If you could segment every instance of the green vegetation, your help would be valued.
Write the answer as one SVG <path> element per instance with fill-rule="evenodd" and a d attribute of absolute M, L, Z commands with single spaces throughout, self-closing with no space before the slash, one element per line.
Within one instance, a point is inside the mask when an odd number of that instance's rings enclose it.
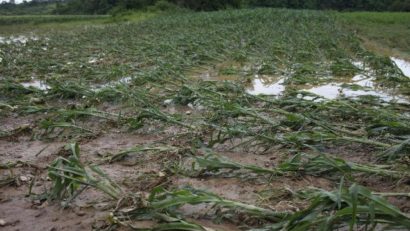
<path fill-rule="evenodd" d="M 123 209 L 127 212 L 117 211 L 112 218 L 114 224 L 120 224 L 128 226 L 126 222 L 130 219 L 139 220 L 157 220 L 163 223 L 153 228 L 152 230 L 206 230 L 206 227 L 178 218 L 178 209 L 184 205 L 212 204 L 220 210 L 226 210 L 220 216 L 231 214 L 243 213 L 263 223 L 275 223 L 266 227 L 250 230 L 297 230 L 303 228 L 311 229 L 320 228 L 326 230 L 332 230 L 336 228 L 349 227 L 353 231 L 353 227 L 362 225 L 369 226 L 371 231 L 379 224 L 387 224 L 389 228 L 404 228 L 410 226 L 409 217 L 381 197 L 374 195 L 366 188 L 354 184 L 348 189 L 344 189 L 342 180 L 338 191 L 332 192 L 317 189 L 302 191 L 299 196 L 312 202 L 306 209 L 293 214 L 282 212 L 277 212 L 272 210 L 222 198 L 217 195 L 203 191 L 187 188 L 170 191 L 160 188 L 154 188 L 148 198 L 138 197 L 139 203 L 134 205 L 132 209 Z M 74 170 L 69 166 L 61 169 L 52 165 L 49 175 L 57 178 L 54 189 L 59 189 L 63 182 L 68 181 L 71 190 L 72 188 L 71 181 L 77 182 L 95 187 L 118 199 L 118 194 L 111 185 L 101 185 L 102 181 L 91 183 L 78 179 L 78 177 L 89 178 L 85 173 L 85 168 L 78 164 L 78 160 L 74 159 L 65 161 L 76 166 Z M 65 172 L 71 175 L 55 174 L 56 170 Z M 78 153 L 78 146 L 73 146 L 74 153 Z M 100 175 L 104 175 L 101 171 L 97 171 Z"/>
<path fill-rule="evenodd" d="M 410 19 L 410 14 L 406 13 L 382 13 L 360 12 L 356 12 L 352 13 L 342 13 L 341 17 L 346 20 L 349 25 L 357 32 L 359 36 L 365 39 L 365 44 L 370 49 L 375 49 L 382 53 L 388 55 L 392 53 L 392 51 L 409 58 L 408 53 L 410 49 L 410 42 L 408 38 L 410 35 L 410 29 L 409 25 Z"/>
<path fill-rule="evenodd" d="M 135 209 L 125 213 L 116 213 L 114 219 L 117 223 L 130 218 L 135 219 L 150 219 L 161 218 L 169 223 L 153 228 L 153 230 L 174 230 L 175 225 L 187 225 L 187 222 L 174 217 L 169 214 L 175 214 L 175 209 L 183 205 L 188 204 L 195 205 L 203 203 L 212 203 L 216 207 L 229 209 L 223 213 L 237 213 L 241 212 L 253 216 L 254 219 L 267 220 L 277 223 L 266 227 L 249 230 L 285 230 L 314 229 L 319 228 L 325 230 L 331 230 L 343 227 L 350 227 L 351 231 L 356 226 L 363 224 L 368 225 L 373 230 L 377 223 L 385 223 L 392 227 L 409 227 L 409 222 L 408 217 L 395 208 L 382 198 L 372 195 L 370 191 L 357 185 L 352 185 L 349 189 L 345 189 L 341 186 L 339 191 L 333 192 L 322 191 L 317 189 L 309 192 L 304 192 L 304 197 L 307 197 L 311 202 L 310 206 L 305 210 L 298 212 L 294 214 L 280 213 L 267 209 L 224 199 L 210 193 L 202 191 L 190 189 L 183 189 L 171 192 L 158 188 L 150 195 L 147 207 Z M 199 225 L 190 224 L 190 229 L 181 228 L 177 230 L 207 230 Z M 141 214 L 141 210 L 145 210 L 148 215 Z M 367 218 L 372 217 L 371 222 Z"/>
<path fill-rule="evenodd" d="M 346 162 L 345 160 L 328 155 L 322 154 L 314 156 L 299 153 L 288 160 L 282 163 L 275 169 L 267 168 L 263 168 L 253 165 L 242 165 L 218 156 L 214 154 L 211 154 L 205 157 L 195 157 L 196 161 L 201 169 L 200 174 L 212 172 L 217 172 L 223 169 L 237 170 L 245 170 L 262 175 L 266 174 L 275 175 L 284 175 L 288 173 L 295 172 L 299 173 L 302 172 L 308 175 L 329 177 L 330 179 L 335 178 L 334 175 L 338 177 L 342 176 L 351 179 L 353 173 L 367 173 L 371 175 L 379 175 L 399 179 L 410 177 L 410 173 L 391 170 L 387 169 L 391 166 L 385 165 L 383 166 L 359 164 L 351 162 Z"/>
<path fill-rule="evenodd" d="M 208 11 L 238 8 L 272 7 L 279 8 L 314 9 L 329 10 L 350 10 L 373 11 L 410 11 L 410 1 L 408 0 L 349 0 L 334 0 L 330 1 L 326 0 L 236 0 L 226 0 L 222 1 L 210 0 L 203 0 L 199 1 L 195 0 L 95 0 L 91 1 L 72 0 L 63 2 L 55 1 L 50 1 L 49 3 L 29 2 L 17 5 L 5 3 L 0 4 L 0 13 L 4 15 L 13 14 L 48 14 L 52 13 L 63 14 L 98 14 L 117 13 L 121 11 L 134 10 L 176 10 L 178 7 L 190 9 L 197 11 Z"/>
<path fill-rule="evenodd" d="M 106 15 L 40 15 L 0 16 L 0 35 L 4 36 L 5 35 L 22 34 L 34 32 L 39 33 L 47 32 L 51 30 L 66 31 L 90 26 L 101 25 L 111 23 L 116 23 L 128 21 L 138 22 L 155 16 L 159 13 L 153 12 L 138 12 L 131 11 L 127 12 L 123 12 L 119 13 L 114 16 Z"/>
<path fill-rule="evenodd" d="M 131 9 L 148 9 L 155 5 L 156 7 L 165 9 L 174 8 L 171 4 L 174 4 L 180 7 L 192 9 L 198 11 L 206 10 L 206 11 L 246 7 L 267 7 L 286 8 L 309 9 L 324 9 L 347 10 L 388 11 L 410 11 L 410 1 L 406 0 L 386 0 L 382 1 L 376 0 L 363 0 L 357 1 L 335 0 L 330 1 L 324 0 L 290 0 L 286 1 L 280 0 L 226 0 L 222 1 L 208 0 L 203 0 L 199 1 L 195 0 L 119 0 L 104 0 L 84 2 L 79 0 L 74 0 L 64 4 L 58 5 L 56 11 L 59 13 L 72 13 L 76 12 L 91 13 L 108 13 L 112 8 Z"/>
<path fill-rule="evenodd" d="M 46 2 L 43 3 L 30 1 L 22 4 L 13 4 L 9 3 L 6 1 L 2 1 L 2 3 L 0 3 L 0 15 L 4 16 L 5 15 L 37 15 L 52 14 L 55 10 L 57 5 L 53 2 L 50 3 Z"/>
<path fill-rule="evenodd" d="M 53 183 L 49 198 L 52 199 L 59 199 L 61 200 L 67 197 L 71 197 L 70 200 L 74 199 L 76 190 L 79 190 L 80 186 L 89 187 L 94 187 L 106 193 L 114 199 L 119 199 L 120 191 L 117 185 L 113 184 L 99 168 L 95 166 L 85 166 L 80 160 L 80 150 L 78 144 L 71 144 L 70 147 L 72 154 L 68 159 L 61 157 L 57 159 L 50 165 L 48 174 Z"/>
<path fill-rule="evenodd" d="M 360 38 L 349 29 L 355 28 L 350 22 L 361 22 L 361 14 L 343 14 L 310 10 L 266 9 L 247 9 L 195 13 L 122 15 L 127 22 L 103 23 L 59 30 L 43 28 L 42 33 L 33 32 L 0 37 L 0 118 L 17 123 L 12 129 L 1 127 L 0 139 L 7 143 L 21 137 L 50 142 L 76 143 L 54 154 L 46 169 L 38 169 L 51 180 L 43 192 L 30 192 L 34 198 L 46 198 L 50 201 L 62 201 L 66 207 L 89 188 L 105 193 L 113 204 L 107 209 L 111 212 L 106 229 L 111 230 L 120 227 L 140 229 L 134 222 L 150 220 L 155 222 L 147 230 L 210 230 L 201 220 L 210 220 L 248 230 L 345 230 L 406 229 L 410 226 L 405 204 L 384 197 L 408 198 L 410 134 L 410 80 L 390 57 L 368 49 Z M 245 193 L 235 191 L 250 184 L 252 192 L 260 193 L 265 190 L 274 194 L 279 187 L 287 192 L 262 198 L 263 202 L 242 197 Z M 107 149 L 97 147 L 107 145 L 116 133 L 140 144 L 123 149 L 115 142 Z M 258 80 L 266 87 L 279 86 L 284 91 L 272 94 L 255 94 Z M 337 97 L 328 98 L 310 89 L 324 86 L 335 90 Z M 229 198 L 223 191 L 211 192 L 230 183 L 239 199 Z M 0 187 L 6 187 L 16 181 L 13 174 L 0 180 Z M 209 190 L 181 183 L 181 179 L 199 182 Z M 364 18 L 365 23 L 389 24 L 387 19 L 376 23 L 378 16 Z M 358 85 L 357 76 L 370 81 L 373 87 Z M 392 14 L 392 21 L 401 26 L 407 21 Z M 15 163 L 0 163 L 9 170 L 21 165 Z M 25 126 L 15 119 L 27 118 L 31 122 Z M 209 188 L 210 180 L 216 182 L 231 179 Z M 80 155 L 79 143 L 89 148 Z M 107 135 L 113 135 L 94 144 L 89 143 Z M 281 201 L 287 201 L 292 205 L 281 209 Z M 196 216 L 185 211 L 193 206 Z M 351 96 L 349 91 L 366 93 Z M 348 87 L 330 88 L 340 83 Z M 405 52 L 406 42 L 399 47 Z"/>

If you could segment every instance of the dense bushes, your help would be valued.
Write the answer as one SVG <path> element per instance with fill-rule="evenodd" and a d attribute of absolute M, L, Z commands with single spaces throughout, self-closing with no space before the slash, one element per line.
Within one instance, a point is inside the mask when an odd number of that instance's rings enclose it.
<path fill-rule="evenodd" d="M 19 15 L 26 14 L 33 15 L 50 14 L 55 8 L 55 3 L 51 3 L 31 2 L 27 2 L 23 4 L 11 4 L 6 2 L 2 2 L 1 4 L 0 2 L 0 15 L 4 16 L 5 15 Z"/>
<path fill-rule="evenodd" d="M 238 8 L 242 6 L 244 1 L 240 0 L 226 0 L 222 1 L 218 0 L 170 0 L 170 2 L 171 2 L 182 7 L 189 8 L 195 10 L 214 10 L 230 8 Z"/>

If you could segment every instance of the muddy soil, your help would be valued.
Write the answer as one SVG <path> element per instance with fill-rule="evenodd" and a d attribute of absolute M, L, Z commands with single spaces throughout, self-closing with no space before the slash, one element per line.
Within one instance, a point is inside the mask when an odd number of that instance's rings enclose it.
<path fill-rule="evenodd" d="M 169 164 L 178 164 L 182 168 L 189 168 L 191 157 L 174 152 L 132 152 L 120 159 L 110 159 L 116 154 L 140 145 L 147 146 L 172 146 L 184 149 L 191 139 L 186 129 L 180 126 L 159 123 L 154 121 L 146 121 L 140 129 L 133 131 L 102 119 L 90 118 L 77 121 L 77 125 L 91 128 L 92 134 L 77 137 L 62 133 L 56 136 L 43 135 L 36 124 L 45 116 L 40 114 L 23 116 L 11 113 L 1 117 L 0 130 L 13 133 L 0 138 L 0 230 L 104 230 L 112 225 L 110 215 L 118 203 L 95 189 L 85 187 L 80 195 L 67 203 L 49 201 L 46 196 L 51 187 L 51 182 L 47 175 L 47 167 L 58 157 L 71 155 L 65 145 L 74 141 L 79 143 L 81 150 L 80 160 L 86 164 L 98 164 L 103 171 L 127 193 L 136 193 L 149 194 L 156 186 L 163 186 L 171 189 L 189 187 L 210 192 L 226 199 L 259 206 L 281 212 L 295 212 L 307 207 L 308 203 L 294 197 L 295 192 L 310 188 L 318 188 L 330 191 L 337 187 L 341 179 L 336 177 L 317 177 L 295 173 L 282 176 L 265 177 L 247 172 L 234 173 L 227 170 L 221 174 L 195 175 L 176 173 Z M 212 147 L 221 156 L 241 165 L 252 165 L 264 168 L 274 168 L 293 155 L 281 145 L 270 147 L 265 152 L 264 147 L 253 147 L 239 146 L 244 140 L 236 138 Z M 180 208 L 179 212 L 192 221 L 210 228 L 210 230 L 240 230 L 237 225 L 238 220 L 225 220 L 215 225 L 214 207 L 205 204 L 196 206 L 186 205 Z M 336 144 L 327 144 L 321 151 L 352 162 L 365 164 L 377 162 L 376 150 L 367 145 L 359 144 L 342 145 Z M 409 183 L 384 177 L 359 175 L 355 178 L 361 184 L 376 192 L 392 192 L 405 193 L 410 191 Z M 201 105 L 189 104 L 185 106 L 176 105 L 170 100 L 166 100 L 162 106 L 161 110 L 168 113 L 189 116 L 192 122 L 206 112 Z M 410 212 L 410 200 L 406 197 L 392 197 L 387 199 L 404 212 Z M 276 84 L 276 80 L 267 84 L 260 83 L 269 94 L 280 95 L 276 90 L 284 90 L 282 83 Z M 119 106 L 103 103 L 98 109 L 114 114 L 121 110 Z M 155 221 L 146 221 L 142 222 L 128 221 L 134 227 L 149 228 L 155 225 Z M 206 75 L 198 77 L 219 81 L 215 76 L 219 75 L 216 70 L 207 70 Z M 59 103 L 68 104 L 75 108 L 77 102 L 62 102 L 61 100 L 50 104 L 57 107 Z M 233 67 L 244 72 L 250 71 L 250 67 L 243 68 L 230 64 L 229 68 Z M 207 155 L 199 148 L 194 155 L 201 156 Z M 128 227 L 118 226 L 114 230 L 128 230 Z M 231 74 L 223 75 L 223 80 L 230 80 Z M 251 221 L 240 221 L 246 223 Z"/>
<path fill-rule="evenodd" d="M 306 207 L 306 202 L 293 200 L 290 195 L 298 190 L 314 187 L 332 190 L 338 182 L 322 178 L 309 176 L 275 177 L 268 179 L 257 179 L 253 176 L 237 178 L 219 176 L 209 177 L 189 177 L 171 174 L 164 169 L 164 162 L 178 157 L 171 155 L 140 154 L 132 155 L 123 160 L 112 163 L 106 162 L 106 157 L 141 144 L 148 145 L 161 140 L 159 135 L 145 135 L 116 130 L 110 133 L 102 133 L 97 137 L 81 140 L 81 157 L 84 163 L 100 163 L 101 169 L 107 173 L 109 177 L 129 192 L 148 192 L 158 185 L 164 185 L 175 188 L 182 187 L 191 187 L 208 191 L 227 199 L 253 204 L 285 212 L 294 212 Z M 115 203 L 100 192 L 90 188 L 84 189 L 83 193 L 65 206 L 59 203 L 47 201 L 44 196 L 51 184 L 47 176 L 47 167 L 56 157 L 68 155 L 65 146 L 67 142 L 57 141 L 36 140 L 28 133 L 24 133 L 12 139 L 0 139 L 0 156 L 3 163 L 16 164 L 8 170 L 4 165 L 0 170 L 1 180 L 9 180 L 0 189 L 0 212 L 1 230 L 81 230 L 102 229 L 108 227 L 110 211 L 115 207 Z M 220 154 L 238 163 L 245 164 L 250 164 L 262 167 L 273 167 L 288 156 L 282 153 L 274 151 L 260 155 L 244 152 L 229 152 L 225 151 Z M 200 206 L 185 206 L 181 207 L 181 213 L 198 223 L 217 230 L 238 230 L 234 224 L 225 223 L 218 225 L 212 223 L 212 216 L 206 216 L 211 209 L 207 204 Z M 408 189 L 393 184 L 389 180 L 384 184 L 374 178 L 363 178 L 364 184 L 378 191 L 403 191 Z M 339 154 L 344 153 L 343 157 L 351 160 L 367 162 L 372 158 L 366 155 L 352 155 L 350 151 L 340 149 L 332 149 Z M 392 198 L 391 202 L 406 211 L 409 209 L 409 201 L 405 198 Z M 22 121 L 30 123 L 30 119 L 24 118 L 9 118 L 7 129 L 13 129 Z M 133 222 L 138 227 L 151 227 L 153 222 Z M 122 227 L 117 230 L 127 229 Z"/>

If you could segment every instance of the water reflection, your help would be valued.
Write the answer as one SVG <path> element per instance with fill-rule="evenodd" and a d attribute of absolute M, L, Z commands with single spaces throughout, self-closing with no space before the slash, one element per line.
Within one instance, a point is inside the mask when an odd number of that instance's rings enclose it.
<path fill-rule="evenodd" d="M 285 89 L 284 82 L 284 78 L 276 79 L 278 78 L 271 77 L 267 77 L 261 78 L 257 75 L 256 75 L 254 81 L 253 79 L 252 85 L 248 87 L 247 92 L 248 93 L 254 95 L 273 95 L 278 96 L 282 95 L 286 88 Z M 273 78 L 275 81 L 271 82 Z"/>
<path fill-rule="evenodd" d="M 352 77 L 342 78 L 335 78 L 331 76 L 322 80 L 326 82 L 321 85 L 312 86 L 311 84 L 292 85 L 292 89 L 298 89 L 302 91 L 309 92 L 318 95 L 318 97 L 308 96 L 298 97 L 307 100 L 313 100 L 317 102 L 327 99 L 332 100 L 340 98 L 357 98 L 363 96 L 373 96 L 378 97 L 384 101 L 410 104 L 410 99 L 402 95 L 397 95 L 393 89 L 381 88 L 376 80 L 375 71 L 363 61 L 355 60 L 351 63 L 359 69 L 359 73 Z M 228 63 L 229 65 L 223 64 L 219 64 L 196 74 L 196 76 L 204 80 L 208 80 L 221 81 L 226 80 L 239 81 L 243 84 L 248 94 L 257 95 L 269 95 L 279 97 L 284 95 L 287 87 L 285 80 L 290 79 L 290 81 L 295 73 L 291 70 L 286 70 L 277 76 L 273 75 L 266 75 L 254 74 L 259 72 L 258 66 L 239 66 L 236 64 Z M 410 64 L 403 59 L 391 58 L 403 72 L 405 75 L 409 75 L 410 68 Z M 246 81 L 251 76 L 250 80 Z"/>
<path fill-rule="evenodd" d="M 352 83 L 363 87 L 367 87 L 371 88 L 375 87 L 374 78 L 372 77 L 367 76 L 360 74 L 361 75 L 357 75 L 352 78 Z"/>
<path fill-rule="evenodd" d="M 392 57 L 391 56 L 391 60 L 396 63 L 397 67 L 402 71 L 405 76 L 410 77 L 410 62 L 407 61 L 403 59 Z"/>
<path fill-rule="evenodd" d="M 96 85 L 93 85 L 91 88 L 91 90 L 97 92 L 102 90 L 106 88 L 112 87 L 116 87 L 114 86 L 122 84 L 126 85 L 131 83 L 132 79 L 132 77 L 127 76 L 129 77 L 124 77 L 116 81 L 113 81 L 108 83 Z"/>
<path fill-rule="evenodd" d="M 309 89 L 305 89 L 303 90 L 320 96 L 327 99 L 332 100 L 343 97 L 350 98 L 357 98 L 361 96 L 365 96 L 368 95 L 378 97 L 383 100 L 389 102 L 405 103 L 407 104 L 409 103 L 408 99 L 402 96 L 398 96 L 381 91 L 377 90 L 354 90 L 349 88 L 345 88 L 340 84 L 331 83 L 333 84 L 329 84 L 311 88 Z"/>

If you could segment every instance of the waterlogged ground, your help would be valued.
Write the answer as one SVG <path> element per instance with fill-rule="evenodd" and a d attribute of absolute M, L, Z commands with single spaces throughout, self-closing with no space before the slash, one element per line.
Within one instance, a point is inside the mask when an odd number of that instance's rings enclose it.
<path fill-rule="evenodd" d="M 126 230 L 146 228 L 152 230 L 289 230 L 301 229 L 316 230 L 320 225 L 330 229 L 349 229 L 353 220 L 358 231 L 368 228 L 406 230 L 409 226 L 410 202 L 409 198 L 410 90 L 409 61 L 402 57 L 384 56 L 366 48 L 347 26 L 330 14 L 321 12 L 261 9 L 157 16 L 142 21 L 93 26 L 88 24 L 67 30 L 54 30 L 0 37 L 0 216 L 1 230 Z M 355 204 L 360 205 L 360 211 L 354 215 Z"/>
<path fill-rule="evenodd" d="M 248 94 L 256 95 L 269 95 L 279 97 L 285 94 L 287 88 L 302 91 L 298 97 L 307 100 L 334 100 L 338 98 L 357 98 L 361 96 L 374 96 L 388 102 L 392 102 L 406 104 L 410 104 L 409 97 L 400 93 L 400 91 L 390 87 L 384 87 L 377 79 L 377 73 L 361 61 L 352 61 L 352 63 L 357 69 L 357 74 L 350 76 L 333 76 L 330 69 L 327 76 L 319 76 L 314 83 L 287 84 L 295 74 L 291 69 L 278 71 L 282 74 L 274 74 L 268 75 L 259 73 L 261 66 L 254 66 L 253 72 L 250 64 L 244 64 L 228 62 L 224 63 L 203 71 L 200 69 L 193 71 L 194 75 L 207 81 L 234 81 L 243 83 Z M 391 61 L 401 72 L 406 77 L 410 78 L 410 62 L 400 58 L 390 57 Z M 310 92 L 316 96 L 303 96 L 303 92 Z"/>

